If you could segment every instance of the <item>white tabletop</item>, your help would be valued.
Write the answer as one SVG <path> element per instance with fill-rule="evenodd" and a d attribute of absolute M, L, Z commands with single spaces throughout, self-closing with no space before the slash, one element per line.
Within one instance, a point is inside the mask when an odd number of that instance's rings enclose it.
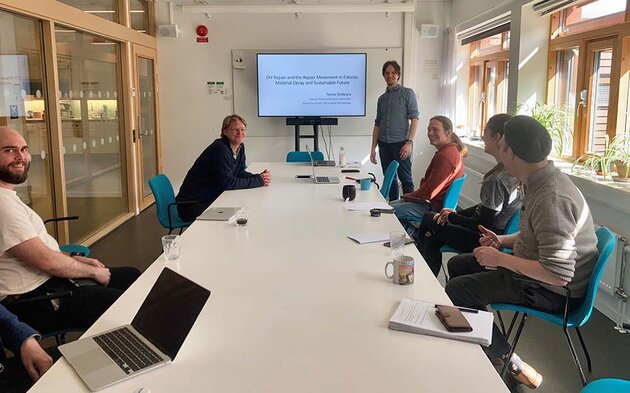
<path fill-rule="evenodd" d="M 227 222 L 197 221 L 184 233 L 181 257 L 173 263 L 158 258 L 139 279 L 88 331 L 89 335 L 130 322 L 163 267 L 167 266 L 211 290 L 212 294 L 174 362 L 166 366 L 112 386 L 102 392 L 136 392 L 140 387 L 150 388 L 152 392 L 387 392 L 509 392 L 478 345 L 389 330 L 388 320 L 403 297 L 408 296 L 443 304 L 450 304 L 445 292 L 431 273 L 413 244 L 406 246 L 405 253 L 416 260 L 415 284 L 408 286 L 396 286 L 384 276 L 384 265 L 389 259 L 389 249 L 380 244 L 359 245 L 346 238 L 348 233 L 383 232 L 402 229 L 395 217 L 389 213 L 373 219 L 368 212 L 348 212 L 340 196 L 343 184 L 353 184 L 336 168 L 317 168 L 317 175 L 338 175 L 343 183 L 334 185 L 315 184 L 309 179 L 295 179 L 296 174 L 310 174 L 310 166 L 302 164 L 256 163 L 247 168 L 254 173 L 269 168 L 273 177 L 271 187 L 224 192 L 212 206 L 250 206 L 248 226 L 239 227 Z M 62 357 L 30 392 L 88 392 L 87 388 Z M 357 201 L 383 201 L 375 187 L 368 191 L 357 190 Z"/>

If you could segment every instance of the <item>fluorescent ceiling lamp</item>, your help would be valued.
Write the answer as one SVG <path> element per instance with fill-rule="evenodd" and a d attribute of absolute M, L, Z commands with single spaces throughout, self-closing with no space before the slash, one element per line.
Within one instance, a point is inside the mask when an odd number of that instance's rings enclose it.
<path fill-rule="evenodd" d="M 98 14 L 113 14 L 117 11 L 111 10 L 86 10 L 85 12 L 89 13 Z"/>

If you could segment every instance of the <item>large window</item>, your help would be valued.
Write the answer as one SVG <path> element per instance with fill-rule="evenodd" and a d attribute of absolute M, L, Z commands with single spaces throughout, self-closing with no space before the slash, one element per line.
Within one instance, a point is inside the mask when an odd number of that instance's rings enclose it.
<path fill-rule="evenodd" d="M 575 159 L 586 153 L 602 154 L 615 136 L 628 130 L 627 112 L 629 108 L 630 64 L 627 58 L 630 53 L 630 22 L 626 21 L 626 12 L 628 0 L 599 0 L 585 2 L 556 13 L 552 18 L 552 33 L 550 38 L 549 77 L 548 103 L 554 105 L 558 110 L 558 120 L 563 123 L 564 141 L 562 156 Z"/>
<path fill-rule="evenodd" d="M 155 35 L 154 23 L 153 22 L 154 4 L 153 0 L 57 0 L 58 1 L 81 10 L 85 12 L 113 22 L 125 25 L 137 31 L 151 35 Z"/>
<path fill-rule="evenodd" d="M 507 109 L 507 95 L 509 64 L 508 60 L 509 40 L 509 31 L 475 41 L 470 43 L 469 101 L 468 120 L 471 137 L 479 137 L 488 119 L 497 113 L 505 113 Z"/>

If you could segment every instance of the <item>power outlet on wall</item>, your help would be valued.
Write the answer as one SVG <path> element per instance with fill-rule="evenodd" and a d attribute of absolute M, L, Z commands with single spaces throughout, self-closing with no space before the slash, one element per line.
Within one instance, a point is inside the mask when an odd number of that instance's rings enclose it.
<path fill-rule="evenodd" d="M 246 69 L 245 64 L 243 56 L 243 52 L 240 50 L 233 50 L 232 53 L 232 65 L 234 69 Z"/>

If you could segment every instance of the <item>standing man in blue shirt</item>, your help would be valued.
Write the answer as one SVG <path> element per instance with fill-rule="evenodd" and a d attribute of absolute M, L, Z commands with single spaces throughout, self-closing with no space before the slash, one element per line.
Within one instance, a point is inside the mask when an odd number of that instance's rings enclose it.
<path fill-rule="evenodd" d="M 401 69 L 400 65 L 395 61 L 387 61 L 382 68 L 382 73 L 387 85 L 386 92 L 379 97 L 377 105 L 377 113 L 373 133 L 370 160 L 373 164 L 377 164 L 376 153 L 376 148 L 378 144 L 383 174 L 394 159 L 400 163 L 397 173 L 398 177 L 402 183 L 403 193 L 410 193 L 414 191 L 411 166 L 412 162 L 413 143 L 418 125 L 418 106 L 414 91 L 399 84 Z M 394 179 L 389 196 L 390 202 L 399 199 L 399 188 L 396 179 Z"/>

